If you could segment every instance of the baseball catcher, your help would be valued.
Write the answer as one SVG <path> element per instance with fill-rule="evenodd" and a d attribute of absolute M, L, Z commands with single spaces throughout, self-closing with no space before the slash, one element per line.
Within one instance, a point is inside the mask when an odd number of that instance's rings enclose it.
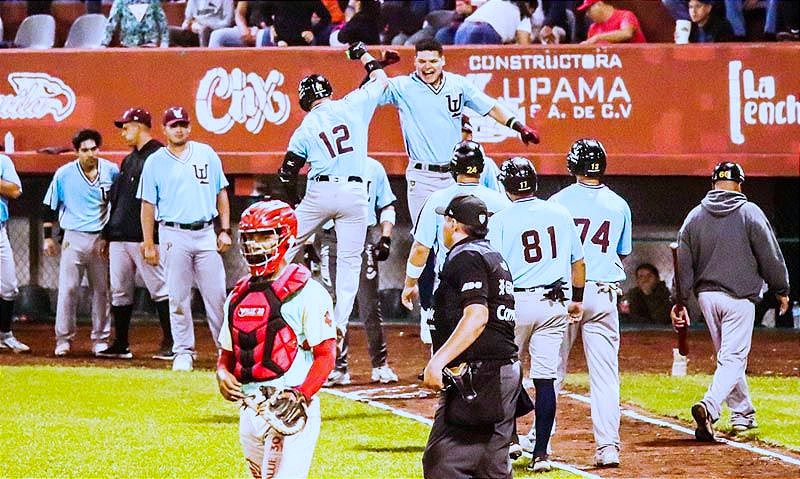
<path fill-rule="evenodd" d="M 332 300 L 322 285 L 310 278 L 311 274 L 302 264 L 288 264 L 286 253 L 295 242 L 297 233 L 297 220 L 294 210 L 281 200 L 256 202 L 243 212 L 239 225 L 240 243 L 243 256 L 250 268 L 250 275 L 240 279 L 226 300 L 216 375 L 221 395 L 228 401 L 241 401 L 240 422 L 240 439 L 247 464 L 254 478 L 307 477 L 321 423 L 319 402 L 315 395 L 334 366 L 336 333 L 332 318 Z"/>

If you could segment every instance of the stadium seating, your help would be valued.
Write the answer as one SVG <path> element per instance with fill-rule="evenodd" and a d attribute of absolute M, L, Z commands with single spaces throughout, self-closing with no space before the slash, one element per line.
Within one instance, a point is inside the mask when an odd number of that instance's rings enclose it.
<path fill-rule="evenodd" d="M 14 44 L 21 48 L 44 49 L 48 49 L 53 47 L 55 42 L 55 19 L 50 15 L 39 14 L 27 17 L 20 25 L 16 33 Z"/>
<path fill-rule="evenodd" d="M 101 48 L 105 33 L 105 28 L 107 21 L 106 17 L 101 14 L 86 14 L 77 18 L 71 27 L 64 48 Z"/>

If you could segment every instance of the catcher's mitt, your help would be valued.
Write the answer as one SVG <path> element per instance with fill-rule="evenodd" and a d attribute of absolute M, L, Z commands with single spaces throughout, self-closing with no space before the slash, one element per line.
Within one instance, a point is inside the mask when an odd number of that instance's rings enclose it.
<path fill-rule="evenodd" d="M 289 436 L 299 433 L 304 428 L 307 421 L 307 405 L 304 396 L 297 390 L 293 388 L 288 388 L 277 390 L 273 388 L 262 388 L 262 392 L 267 399 L 261 406 L 259 413 L 272 428 L 279 433 L 285 436 Z"/>

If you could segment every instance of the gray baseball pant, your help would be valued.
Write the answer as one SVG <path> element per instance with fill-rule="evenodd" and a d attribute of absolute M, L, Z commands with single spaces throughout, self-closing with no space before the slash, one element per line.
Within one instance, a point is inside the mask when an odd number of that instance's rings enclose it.
<path fill-rule="evenodd" d="M 199 230 L 183 230 L 177 227 L 169 227 L 162 224 L 159 227 L 160 250 L 164 263 L 169 300 L 171 329 L 173 338 L 173 350 L 176 354 L 193 353 L 195 346 L 195 335 L 191 307 L 192 285 L 196 282 L 205 306 L 207 322 L 215 344 L 219 347 L 219 335 L 223 319 L 223 310 L 226 293 L 226 280 L 225 271 L 221 255 L 217 251 L 216 236 L 212 225 Z"/>
<path fill-rule="evenodd" d="M 443 173 L 414 169 L 410 165 L 416 163 L 412 161 L 406 171 L 407 189 L 407 199 L 412 225 L 416 225 L 417 220 L 427 198 L 435 191 L 449 187 L 454 183 L 454 179 L 450 173 Z"/>
<path fill-rule="evenodd" d="M 12 301 L 16 298 L 18 291 L 18 285 L 13 254 L 7 232 L 7 225 L 4 223 L 0 223 L 0 298 L 7 301 Z"/>
<path fill-rule="evenodd" d="M 135 273 L 139 273 L 154 302 L 158 302 L 168 298 L 168 292 L 164 274 L 162 257 L 158 266 L 153 266 L 146 262 L 142 256 L 140 249 L 141 242 L 119 242 L 115 241 L 109 243 L 110 281 L 111 289 L 111 306 L 125 306 L 134 304 L 135 282 Z"/>
<path fill-rule="evenodd" d="M 97 242 L 101 240 L 100 233 L 89 233 L 70 230 L 65 230 L 60 259 L 55 330 L 57 344 L 73 341 L 76 330 L 76 313 L 81 281 L 84 273 L 86 273 L 92 294 L 92 327 L 91 338 L 94 344 L 106 341 L 110 335 L 111 324 L 109 318 L 108 260 L 102 257 L 97 250 Z"/>
<path fill-rule="evenodd" d="M 560 355 L 560 349 L 567 326 L 567 316 L 566 305 L 561 303 L 543 299 L 546 290 L 542 288 L 529 292 L 514 292 L 516 320 L 515 325 L 515 342 L 520 353 L 527 349 L 530 355 L 531 361 L 529 377 L 533 379 L 556 379 Z"/>
<path fill-rule="evenodd" d="M 722 292 L 701 292 L 697 297 L 709 331 L 716 354 L 717 365 L 712 381 L 702 401 L 714 422 L 721 416 L 722 403 L 727 403 L 731 411 L 732 422 L 736 418 L 752 419 L 756 412 L 750 399 L 749 390 L 745 374 L 748 356 L 751 346 L 755 314 L 755 305 L 747 299 L 736 299 Z"/>

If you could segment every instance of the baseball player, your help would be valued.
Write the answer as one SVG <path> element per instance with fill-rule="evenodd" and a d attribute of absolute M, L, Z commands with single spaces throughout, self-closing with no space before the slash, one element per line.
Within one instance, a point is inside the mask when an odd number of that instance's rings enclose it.
<path fill-rule="evenodd" d="M 497 165 L 491 157 L 487 156 L 484 151 L 484 168 L 480 178 L 480 184 L 501 193 L 505 193 L 503 185 L 498 179 L 500 171 Z M 466 140 L 473 141 L 473 128 L 468 116 L 463 115 L 461 119 L 461 140 L 464 141 Z"/>
<path fill-rule="evenodd" d="M 16 199 L 22 194 L 21 183 L 12 161 L 8 156 L 0 154 L 0 349 L 10 349 L 16 353 L 30 352 L 30 348 L 15 337 L 11 330 L 14 307 L 14 300 L 18 292 L 16 270 L 12 251 L 7 232 L 7 223 L 9 219 L 8 199 Z"/>
<path fill-rule="evenodd" d="M 240 440 L 248 467 L 254 478 L 307 478 L 321 423 L 320 406 L 316 394 L 335 364 L 336 332 L 331 316 L 333 307 L 331 298 L 322 285 L 311 279 L 311 273 L 301 264 L 288 264 L 287 252 L 296 239 L 298 220 L 290 206 L 278 200 L 256 202 L 244 211 L 239 224 L 240 243 L 243 255 L 251 273 L 240 280 L 225 302 L 223 324 L 219 338 L 220 349 L 216 375 L 221 395 L 229 401 L 241 401 L 240 418 Z"/>
<path fill-rule="evenodd" d="M 549 200 L 566 207 L 572 216 L 583 244 L 586 267 L 586 285 L 583 304 L 583 316 L 577 320 L 570 320 L 561 348 L 556 387 L 558 392 L 565 375 L 570 350 L 580 330 L 589 373 L 591 397 L 591 414 L 596 445 L 595 464 L 599 467 L 617 467 L 619 463 L 619 424 L 620 420 L 618 356 L 619 346 L 619 320 L 616 299 L 621 292 L 618 283 L 625 280 L 625 274 L 621 260 L 631 252 L 631 213 L 627 202 L 601 182 L 606 168 L 606 150 L 597 139 L 580 139 L 573 144 L 567 156 L 567 168 L 577 181 L 554 195 Z"/>
<path fill-rule="evenodd" d="M 155 266 L 148 264 L 141 255 L 140 248 L 143 238 L 140 219 L 141 201 L 136 198 L 142 168 L 148 156 L 164 146 L 150 135 L 151 121 L 150 112 L 141 108 L 129 108 L 114 124 L 120 129 L 123 140 L 134 149 L 122 162 L 120 174 L 113 185 L 110 193 L 111 207 L 110 218 L 104 230 L 104 236 L 109 242 L 109 256 L 111 295 L 111 310 L 114 321 L 115 340 L 110 347 L 97 353 L 99 357 L 126 359 L 133 357 L 129 347 L 128 336 L 133 308 L 135 285 L 135 273 L 139 273 L 155 304 L 162 332 L 161 349 L 152 358 L 168 360 L 174 359 L 167 288 L 161 262 Z"/>
<path fill-rule="evenodd" d="M 678 264 L 681 290 L 672 294 L 686 300 L 692 292 L 696 294 L 715 349 L 717 365 L 712 381 L 702 400 L 692 406 L 691 413 L 697 423 L 696 438 L 701 441 L 714 442 L 714 423 L 719 419 L 723 402 L 731 409 L 730 419 L 733 431 L 737 433 L 756 427 L 755 410 L 750 398 L 746 377 L 747 358 L 751 344 L 756 304 L 759 300 L 764 282 L 780 301 L 780 314 L 785 314 L 789 306 L 789 278 L 783 256 L 769 221 L 759 207 L 747 199 L 741 188 L 746 176 L 740 165 L 732 162 L 723 162 L 716 165 L 711 175 L 712 187 L 700 204 L 689 213 L 679 232 Z M 673 307 L 671 317 L 675 327 L 689 326 L 690 319 L 687 310 Z"/>
<path fill-rule="evenodd" d="M 62 166 L 56 171 L 43 200 L 44 253 L 48 256 L 56 256 L 58 248 L 53 238 L 53 227 L 56 220 L 64 232 L 59 270 L 55 331 L 56 337 L 55 356 L 67 356 L 71 349 L 71 342 L 75 335 L 77 303 L 82 276 L 86 272 L 92 292 L 92 351 L 95 355 L 108 347 L 107 340 L 110 335 L 107 244 L 101 233 L 109 217 L 109 191 L 119 172 L 118 165 L 97 156 L 102 142 L 101 135 L 96 130 L 83 129 L 72 138 L 72 144 L 77 153 L 77 159 Z"/>
<path fill-rule="evenodd" d="M 163 128 L 168 145 L 151 154 L 145 161 L 136 197 L 141 200 L 142 255 L 147 263 L 156 268 L 161 258 L 154 239 L 155 221 L 159 222 L 160 251 L 164 256 L 174 354 L 172 369 L 178 371 L 190 371 L 193 367 L 195 340 L 191 308 L 192 286 L 195 281 L 203 298 L 209 328 L 215 341 L 219 338 L 225 294 L 226 277 L 221 255 L 231 246 L 229 204 L 226 188 L 229 184 L 223 172 L 220 158 L 209 145 L 189 140 L 191 129 L 188 113 L 182 106 L 167 108 L 163 117 Z M 221 231 L 215 235 L 213 222 L 218 215 Z"/>
<path fill-rule="evenodd" d="M 455 179 L 456 183 L 430 195 L 421 210 L 413 231 L 414 241 L 408 258 L 404 288 L 401 297 L 403 304 L 410 310 L 413 306 L 413 299 L 419 295 L 418 279 L 421 275 L 432 249 L 436 260 L 435 271 L 438 275 L 448 250 L 444 245 L 442 234 L 443 217 L 436 214 L 436 207 L 445 207 L 454 197 L 462 195 L 475 195 L 486 204 L 490 213 L 494 213 L 508 206 L 510 202 L 506 196 L 479 184 L 479 179 L 484 165 L 483 150 L 477 143 L 470 141 L 462 141 L 455 146 L 448 169 Z M 427 321 L 421 325 L 421 337 L 424 343 L 430 343 L 430 322 L 432 314 L 423 318 Z"/>
<path fill-rule="evenodd" d="M 391 236 L 395 220 L 395 211 L 394 204 L 396 198 L 391 190 L 388 177 L 382 164 L 368 157 L 366 177 L 369 197 L 367 235 L 363 253 L 359 287 L 357 295 L 359 318 L 364 324 L 372 367 L 371 381 L 384 383 L 397 382 L 398 378 L 387 362 L 387 347 L 382 326 L 382 311 L 379 293 L 379 276 L 378 263 L 389 258 L 391 243 Z M 336 239 L 333 222 L 329 222 L 317 236 L 320 242 L 322 282 L 329 289 L 335 282 L 335 270 L 330 269 L 336 260 Z M 336 365 L 324 386 L 345 385 L 351 382 L 347 361 L 348 347 L 347 335 L 337 356 Z M 380 212 L 380 218 L 376 215 L 376 211 Z"/>
<path fill-rule="evenodd" d="M 582 246 L 570 213 L 564 206 L 536 198 L 538 183 L 534 165 L 526 158 L 516 157 L 504 162 L 501 167 L 500 180 L 513 204 L 490 217 L 487 239 L 506 261 L 513 279 L 516 318 L 515 329 L 515 343 L 520 351 L 529 350 L 531 360 L 529 376 L 535 387 L 535 443 L 529 468 L 536 472 L 545 472 L 553 468 L 548 457 L 547 448 L 556 412 L 555 384 L 561 343 L 568 323 L 568 316 L 578 320 L 581 316 L 585 277 Z M 565 292 L 571 288 L 571 299 L 568 304 Z"/>
<path fill-rule="evenodd" d="M 357 291 L 362 252 L 366 234 L 368 197 L 366 180 L 367 137 L 370 122 L 386 84 L 386 77 L 381 65 L 367 52 L 363 42 L 351 46 L 347 52 L 350 59 L 360 59 L 372 80 L 339 100 L 331 100 L 332 86 L 324 76 L 316 74 L 305 77 L 299 84 L 299 102 L 302 109 L 308 113 L 291 137 L 283 163 L 278 172 L 278 178 L 283 185 L 288 202 L 297 204 L 297 178 L 300 170 L 307 161 L 310 166 L 308 174 L 309 182 L 305 196 L 297 207 L 298 227 L 298 242 L 289 250 L 289 258 L 293 258 L 301 246 L 328 220 L 334 219 L 338 244 L 335 319 L 343 339 Z"/>

